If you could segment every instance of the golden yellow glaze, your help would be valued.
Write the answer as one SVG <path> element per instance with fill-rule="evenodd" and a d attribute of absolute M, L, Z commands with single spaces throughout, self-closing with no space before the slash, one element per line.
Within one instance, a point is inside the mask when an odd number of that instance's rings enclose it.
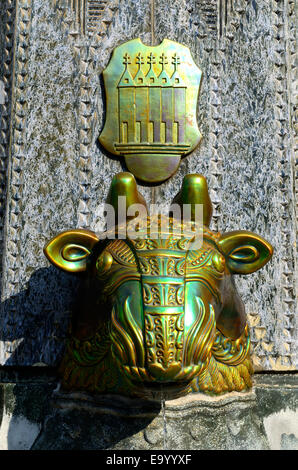
<path fill-rule="evenodd" d="M 57 267 L 69 272 L 81 272 L 86 270 L 86 263 L 87 259 L 90 254 L 93 247 L 98 242 L 98 238 L 94 232 L 82 229 L 75 229 L 67 231 L 61 233 L 52 239 L 44 248 L 44 253 L 48 260 Z"/>
<path fill-rule="evenodd" d="M 162 389 L 165 396 L 172 397 L 195 391 L 213 394 L 245 390 L 251 387 L 252 366 L 249 354 L 250 338 L 243 305 L 231 279 L 231 274 L 248 274 L 259 269 L 270 260 L 273 250 L 270 244 L 260 236 L 248 231 L 236 231 L 223 234 L 213 232 L 205 225 L 200 227 L 195 220 L 179 220 L 169 216 L 152 215 L 138 219 L 138 238 L 131 238 L 128 229 L 126 238 L 100 241 L 94 233 L 86 230 L 73 230 L 59 234 L 45 247 L 45 254 L 51 262 L 63 270 L 71 272 L 87 271 L 89 290 L 73 325 L 72 331 L 60 369 L 63 387 L 68 390 L 84 390 L 103 393 L 121 393 L 139 396 L 150 396 Z M 188 175 L 184 180 L 180 191 L 174 200 L 178 204 L 202 204 L 204 209 L 204 222 L 209 223 L 212 211 L 206 180 L 202 175 Z M 126 210 L 133 204 L 140 204 L 145 207 L 145 200 L 138 191 L 133 175 L 126 172 L 113 177 L 108 200 L 119 211 L 117 195 L 126 196 Z M 200 229 L 202 233 L 202 244 L 194 248 L 193 241 Z M 134 218 L 128 218 L 127 229 L 134 224 Z"/>

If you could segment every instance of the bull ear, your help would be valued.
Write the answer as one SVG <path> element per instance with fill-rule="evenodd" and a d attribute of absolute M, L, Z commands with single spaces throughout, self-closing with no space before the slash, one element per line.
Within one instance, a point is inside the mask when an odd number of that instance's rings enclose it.
<path fill-rule="evenodd" d="M 87 259 L 90 254 L 93 247 L 99 240 L 95 233 L 84 229 L 73 229 L 75 230 L 66 231 L 61 233 L 55 237 L 48 243 L 44 249 L 44 254 L 52 264 L 65 271 L 70 272 L 81 272 L 86 270 L 87 263 Z"/>
<path fill-rule="evenodd" d="M 260 269 L 271 259 L 273 252 L 273 247 L 263 238 L 251 232 L 245 231 L 233 231 L 222 235 L 217 243 L 221 252 L 224 254 L 228 266 L 231 272 L 237 274 L 250 274 Z"/>

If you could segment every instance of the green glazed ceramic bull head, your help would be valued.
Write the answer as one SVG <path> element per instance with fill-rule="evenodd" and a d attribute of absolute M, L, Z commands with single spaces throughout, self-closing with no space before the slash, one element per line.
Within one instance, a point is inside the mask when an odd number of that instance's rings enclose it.
<path fill-rule="evenodd" d="M 93 392 L 122 393 L 131 395 L 150 396 L 156 391 L 162 390 L 169 396 L 177 396 L 192 391 L 200 391 L 217 394 L 229 391 L 241 391 L 251 387 L 252 366 L 249 354 L 250 342 L 244 307 L 233 282 L 232 274 L 249 274 L 263 267 L 271 258 L 273 250 L 270 244 L 258 235 L 245 231 L 236 231 L 223 234 L 212 232 L 208 227 L 213 212 L 205 178 L 200 175 L 186 175 L 181 190 L 173 201 L 178 207 L 190 203 L 191 219 L 187 221 L 168 216 L 150 216 L 137 219 L 137 237 L 119 236 L 121 226 L 115 226 L 115 238 L 102 239 L 90 231 L 78 229 L 61 233 L 51 240 L 45 248 L 45 253 L 51 263 L 68 272 L 84 272 L 89 291 L 76 316 L 61 366 L 62 384 L 65 390 L 83 390 Z M 129 173 L 119 173 L 112 181 L 108 201 L 119 213 L 118 196 L 126 196 L 126 209 L 136 204 L 145 208 L 146 203 L 138 191 L 134 177 Z M 203 205 L 203 228 L 195 222 L 195 204 Z M 202 244 L 193 244 L 200 230 Z M 136 223 L 132 216 L 126 226 Z"/>

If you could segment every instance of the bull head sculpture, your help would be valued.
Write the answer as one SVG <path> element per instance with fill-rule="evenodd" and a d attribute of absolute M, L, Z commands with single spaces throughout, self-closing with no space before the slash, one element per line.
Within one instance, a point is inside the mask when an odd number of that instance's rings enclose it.
<path fill-rule="evenodd" d="M 85 281 L 88 287 L 87 298 L 95 298 L 92 302 L 84 301 L 73 321 L 71 334 L 61 366 L 63 388 L 67 390 L 83 390 L 93 392 L 121 393 L 139 396 L 151 396 L 156 391 L 162 390 L 168 396 L 178 396 L 191 391 L 199 391 L 215 394 L 231 391 L 241 391 L 251 387 L 252 366 L 249 354 L 250 342 L 244 307 L 233 282 L 232 274 L 249 274 L 259 269 L 269 261 L 273 252 L 271 245 L 258 235 L 247 231 L 236 231 L 223 234 L 213 232 L 208 228 L 212 213 L 212 207 L 205 178 L 200 175 L 187 175 L 184 179 L 181 190 L 173 201 L 179 206 L 188 203 L 191 208 L 191 221 L 176 220 L 174 216 L 151 216 L 138 220 L 138 238 L 119 238 L 119 225 L 115 229 L 116 239 L 100 239 L 95 233 L 81 229 L 64 232 L 52 239 L 45 248 L 45 254 L 51 263 L 68 272 L 85 272 Z M 113 178 L 108 200 L 118 212 L 117 196 L 126 196 L 126 206 L 137 203 L 145 208 L 146 203 L 138 192 L 134 177 L 129 173 L 120 173 Z M 203 204 L 202 243 L 200 247 L 193 247 L 194 234 L 198 228 L 194 220 L 194 209 L 196 204 Z M 148 237 L 148 226 L 152 229 Z"/>

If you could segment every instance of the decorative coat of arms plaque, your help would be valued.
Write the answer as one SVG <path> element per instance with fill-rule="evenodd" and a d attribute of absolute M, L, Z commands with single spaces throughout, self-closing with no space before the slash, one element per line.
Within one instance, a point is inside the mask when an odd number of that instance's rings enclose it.
<path fill-rule="evenodd" d="M 178 168 L 181 157 L 191 152 L 198 144 L 201 138 L 196 119 L 196 108 L 202 73 L 193 61 L 190 51 L 187 47 L 165 38 L 159 46 L 145 46 L 139 38 L 125 43 L 114 50 L 111 61 L 103 73 L 106 95 L 106 102 L 107 112 L 105 125 L 99 139 L 102 145 L 111 153 L 120 156 L 124 156 L 128 170 L 141 180 L 149 182 L 160 182 L 170 177 Z"/>

